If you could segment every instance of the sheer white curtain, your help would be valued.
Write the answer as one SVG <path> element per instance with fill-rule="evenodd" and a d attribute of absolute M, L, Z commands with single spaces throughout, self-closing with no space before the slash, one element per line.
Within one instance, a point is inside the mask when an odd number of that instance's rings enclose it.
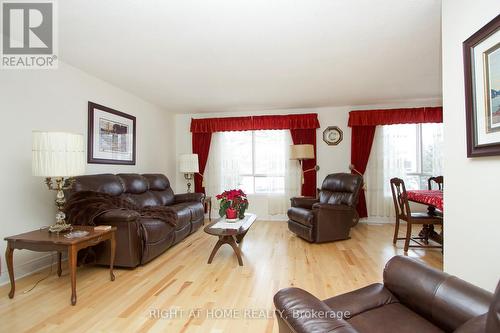
<path fill-rule="evenodd" d="M 299 162 L 295 160 L 290 160 L 290 145 L 293 144 L 290 132 L 289 130 L 284 131 L 283 140 L 281 144 L 281 158 L 284 163 L 282 164 L 284 179 L 284 193 L 268 193 L 268 215 L 278 215 L 285 214 L 290 206 L 290 198 L 300 195 L 301 181 L 301 174 Z"/>
<path fill-rule="evenodd" d="M 213 197 L 225 190 L 235 188 L 240 188 L 248 194 L 251 202 L 267 205 L 266 213 L 272 215 L 285 214 L 289 206 L 290 197 L 298 195 L 300 190 L 300 172 L 297 161 L 289 161 L 289 147 L 292 143 L 290 131 L 276 131 L 255 131 L 221 132 L 213 134 L 206 168 L 204 174 L 204 181 L 207 194 Z"/>
<path fill-rule="evenodd" d="M 367 206 L 369 217 L 393 217 L 395 213 L 390 186 L 390 179 L 394 177 L 402 178 L 405 182 L 407 189 L 427 189 L 426 181 L 429 176 L 442 175 L 442 150 L 443 136 L 441 124 L 407 124 L 399 125 L 377 126 L 376 132 L 365 175 Z"/>

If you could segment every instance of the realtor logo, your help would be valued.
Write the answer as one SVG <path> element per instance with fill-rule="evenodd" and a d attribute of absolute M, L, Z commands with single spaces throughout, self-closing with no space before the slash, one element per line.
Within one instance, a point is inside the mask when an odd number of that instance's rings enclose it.
<path fill-rule="evenodd" d="M 2 18 L 1 33 L 2 37 L 1 66 L 2 69 L 22 69 L 57 68 L 57 62 L 55 32 L 55 4 L 52 0 L 26 2 L 22 1 L 8 1 L 6 0 L 1 2 Z"/>

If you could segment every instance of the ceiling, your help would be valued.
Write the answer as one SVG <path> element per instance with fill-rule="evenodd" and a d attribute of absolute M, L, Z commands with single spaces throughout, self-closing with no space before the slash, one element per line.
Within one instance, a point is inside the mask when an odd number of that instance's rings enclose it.
<path fill-rule="evenodd" d="M 433 0 L 179 0 L 175 1 L 157 0 L 59 0 L 59 51 L 61 60 L 135 94 L 168 110 L 177 113 L 238 111 L 250 109 L 287 108 L 373 104 L 396 100 L 441 97 L 441 0 Z"/>

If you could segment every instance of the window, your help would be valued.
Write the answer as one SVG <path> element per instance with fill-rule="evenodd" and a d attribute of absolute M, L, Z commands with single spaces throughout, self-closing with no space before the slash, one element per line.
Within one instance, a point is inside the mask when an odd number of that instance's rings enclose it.
<path fill-rule="evenodd" d="M 260 131 L 249 131 L 227 132 L 218 133 L 221 154 L 220 158 L 221 164 L 221 183 L 222 189 L 240 188 L 247 193 L 285 193 L 285 180 L 286 156 L 289 143 L 289 131 L 281 130 L 262 130 Z"/>
<path fill-rule="evenodd" d="M 365 175 L 366 187 L 367 205 L 369 216 L 389 217 L 395 213 L 390 185 L 390 179 L 395 177 L 402 178 L 405 182 L 407 189 L 427 189 L 427 179 L 432 176 L 442 175 L 443 171 L 443 128 L 442 124 L 413 124 L 378 126 L 376 132 Z"/>
<path fill-rule="evenodd" d="M 443 129 L 442 124 L 428 123 L 430 124 L 417 124 L 391 125 L 382 127 L 384 139 L 384 152 L 397 163 L 387 169 L 391 170 L 388 175 L 389 179 L 397 174 L 405 180 L 407 188 L 412 189 L 427 189 L 427 179 L 432 176 L 441 175 L 443 170 L 442 162 Z"/>

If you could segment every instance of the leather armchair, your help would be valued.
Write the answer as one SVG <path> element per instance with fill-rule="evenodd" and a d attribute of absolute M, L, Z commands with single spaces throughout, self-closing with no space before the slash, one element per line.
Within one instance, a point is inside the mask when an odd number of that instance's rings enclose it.
<path fill-rule="evenodd" d="M 289 229 L 300 237 L 310 242 L 316 243 L 347 239 L 349 236 L 350 228 L 355 225 L 357 215 L 356 208 L 360 191 L 363 185 L 363 180 L 361 176 L 352 174 L 343 173 L 329 174 L 323 182 L 318 198 L 296 197 L 291 199 L 291 207 L 288 211 L 288 215 L 289 219 L 288 224 Z"/>
<path fill-rule="evenodd" d="M 321 301 L 306 291 L 298 288 L 289 288 L 281 290 L 274 296 L 274 300 L 280 333 L 331 332 L 353 332 L 385 333 L 396 332 L 400 333 L 421 332 L 491 333 L 500 331 L 500 282 L 495 295 L 455 277 L 427 266 L 421 262 L 409 257 L 397 256 L 387 262 L 383 276 L 383 284 L 377 283 Z"/>

